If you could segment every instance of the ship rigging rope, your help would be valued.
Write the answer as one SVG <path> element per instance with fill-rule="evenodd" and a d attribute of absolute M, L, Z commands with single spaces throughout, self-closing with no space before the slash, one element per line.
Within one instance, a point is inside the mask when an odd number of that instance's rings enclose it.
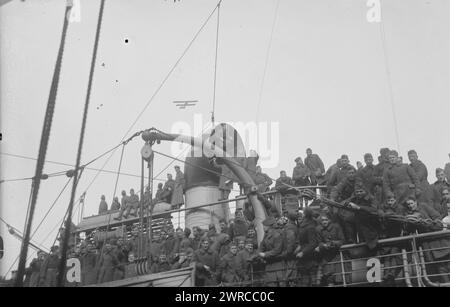
<path fill-rule="evenodd" d="M 387 50 L 386 38 L 384 26 L 384 21 L 379 22 L 380 26 L 381 42 L 382 42 L 383 56 L 385 67 L 387 79 L 389 93 L 389 97 L 390 101 L 392 114 L 394 123 L 394 127 L 396 139 L 397 151 L 401 152 L 400 151 L 400 146 L 398 126 L 397 118 L 396 114 L 394 97 L 393 90 L 391 74 L 389 64 L 389 60 Z"/>
<path fill-rule="evenodd" d="M 11 229 L 17 234 L 21 236 L 23 236 L 23 233 L 17 228 L 13 226 L 8 223 L 1 217 L 0 216 L 0 221 L 4 223 L 7 227 L 9 232 L 9 229 Z M 34 241 L 33 243 L 31 238 L 30 241 L 30 242 L 43 249 L 43 250 L 46 249 L 42 244 L 39 244 L 38 242 Z"/>
<path fill-rule="evenodd" d="M 125 143 L 122 148 L 119 164 L 117 172 L 116 182 L 115 183 L 113 195 L 113 201 L 116 194 L 116 192 L 119 178 L 121 173 L 120 172 L 122 164 L 123 156 L 124 155 Z"/>
<path fill-rule="evenodd" d="M 98 171 L 106 173 L 108 173 L 116 175 L 118 171 L 107 170 L 96 168 L 88 167 L 84 167 L 85 170 Z M 9 156 L 26 159 L 31 160 L 38 160 L 35 158 L 25 156 L 6 153 L 4 153 L 0 152 L 0 155 L 4 155 Z M 46 159 L 45 163 L 49 163 L 51 164 L 67 166 L 74 167 L 72 164 L 65 163 L 47 160 Z M 129 172 L 120 172 L 120 175 L 133 177 L 140 178 L 140 175 L 128 173 Z M 164 179 L 158 178 L 153 178 L 153 180 L 161 181 L 165 181 Z M 65 175 L 67 171 L 63 171 Z M 148 176 L 144 178 L 148 179 Z M 30 179 L 32 178 L 28 178 L 26 179 Z M 119 144 L 122 145 L 124 144 Z"/>
<path fill-rule="evenodd" d="M 171 68 L 162 81 L 143 108 L 127 131 L 123 137 L 123 140 L 133 128 L 144 113 L 148 107 L 165 84 L 174 71 L 175 69 L 187 53 L 197 38 L 209 21 L 215 12 L 219 7 L 222 1 L 220 0 L 218 3 L 196 33 L 189 43 L 180 56 Z"/>
<path fill-rule="evenodd" d="M 125 146 L 127 145 L 123 144 L 121 155 L 117 172 L 117 175 L 114 188 L 113 197 L 113 201 L 116 194 L 116 192 L 118 181 L 120 176 L 120 172 L 123 158 Z M 112 212 L 111 214 L 111 210 L 108 215 L 108 221 L 106 230 L 106 234 L 109 230 L 111 221 Z M 102 258 L 104 251 L 105 244 L 104 245 L 103 243 L 100 253 L 99 260 Z M 106 236 L 105 235 L 105 239 L 104 243 L 105 243 L 106 240 Z"/>
<path fill-rule="evenodd" d="M 36 243 L 38 244 L 36 245 L 43 246 L 44 243 L 48 238 L 56 229 L 59 225 L 59 228 L 61 228 L 64 222 L 66 214 L 67 214 L 67 209 L 66 212 L 64 216 L 61 221 L 58 221 L 58 222 L 47 234 L 41 241 L 40 243 Z M 18 260 L 20 256 L 20 254 L 19 254 L 10 266 L 6 273 L 5 274 L 6 277 L 8 274 L 12 269 L 15 264 Z M 34 255 L 37 252 L 35 251 L 28 256 L 27 261 L 31 259 Z M 53 242 L 50 246 L 54 246 L 56 242 L 57 236 L 56 236 L 54 241 Z M 76 201 L 78 202 L 80 201 L 81 197 Z M 77 207 L 78 205 L 79 207 L 80 203 L 78 203 Z M 29 240 L 32 240 L 32 236 L 31 239 Z"/>
<path fill-rule="evenodd" d="M 26 218 L 24 236 L 21 249 L 19 264 L 17 275 L 14 285 L 20 288 L 23 284 L 23 275 L 24 277 L 28 248 L 28 242 L 30 237 L 30 233 L 39 190 L 42 173 L 49 140 L 56 100 L 59 82 L 61 71 L 64 48 L 69 22 L 67 17 L 70 12 L 72 7 L 72 1 L 67 1 L 64 14 L 63 28 L 56 62 L 53 74 L 47 106 L 42 131 L 37 164 L 36 167 L 35 179 L 33 180 L 32 197 L 31 203 Z"/>
<path fill-rule="evenodd" d="M 42 174 L 41 179 L 45 180 L 49 178 L 54 177 L 65 175 L 67 171 L 61 171 L 57 172 L 48 174 Z M 35 178 L 33 177 L 23 177 L 25 178 L 7 179 L 0 180 L 0 183 L 9 182 L 19 181 L 32 180 Z M 43 177 L 46 176 L 47 178 Z"/>
<path fill-rule="evenodd" d="M 269 42 L 266 53 L 265 62 L 263 72 L 262 80 L 261 82 L 259 95 L 257 104 L 256 115 L 256 122 L 258 123 L 259 119 L 261 100 L 262 102 L 262 96 L 265 83 L 266 74 L 270 55 L 272 44 L 274 31 L 276 26 L 276 24 L 279 8 L 280 0 L 277 0 L 277 1 L 273 18 L 271 32 Z"/>
<path fill-rule="evenodd" d="M 74 202 L 76 189 L 78 181 L 78 170 L 80 166 L 81 157 L 86 125 L 91 93 L 96 61 L 99 42 L 104 9 L 105 0 L 100 0 L 100 7 L 98 16 L 98 20 L 95 38 L 90 70 L 83 116 L 78 149 L 75 167 L 74 180 L 73 180 L 71 196 L 68 211 L 64 239 L 62 243 L 61 258 L 59 264 L 59 272 L 56 285 L 60 287 L 64 285 L 64 274 L 66 263 L 69 237 L 71 234 L 71 229 L 72 213 Z"/>
<path fill-rule="evenodd" d="M 213 10 L 201 26 L 187 46 L 184 50 L 181 55 L 169 71 L 156 90 L 150 98 L 142 110 L 138 115 L 127 131 L 122 138 L 120 143 L 113 148 L 100 155 L 84 165 L 84 167 L 94 162 L 102 157 L 107 154 L 111 152 L 111 153 L 102 166 L 97 172 L 84 191 L 85 194 L 95 181 L 111 159 L 118 147 L 130 141 L 136 134 L 130 137 L 128 140 L 124 141 L 125 138 L 135 125 L 151 103 L 162 88 L 166 82 L 172 74 L 175 69 L 184 57 L 206 25 L 207 24 L 222 1 L 220 0 Z M 158 177 L 158 175 L 154 177 Z M 155 178 L 152 179 L 155 180 Z"/>
<path fill-rule="evenodd" d="M 54 207 L 64 191 L 72 179 L 73 178 L 69 178 L 69 179 L 64 186 L 53 203 L 47 211 L 41 221 L 33 232 L 31 236 L 32 239 L 36 233 L 47 217 L 48 215 Z"/>
<path fill-rule="evenodd" d="M 215 114 L 216 94 L 216 89 L 217 69 L 218 50 L 219 36 L 220 15 L 220 10 L 221 0 L 217 5 L 217 23 L 216 34 L 215 53 L 214 74 L 213 98 L 212 103 L 212 115 L 211 120 L 213 128 L 214 128 L 215 122 Z"/>

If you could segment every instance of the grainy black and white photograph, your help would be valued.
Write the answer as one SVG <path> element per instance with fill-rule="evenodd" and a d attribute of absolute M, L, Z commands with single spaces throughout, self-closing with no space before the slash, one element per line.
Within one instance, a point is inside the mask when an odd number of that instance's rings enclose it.
<path fill-rule="evenodd" d="M 0 287 L 171 287 L 178 289 L 159 299 L 169 302 L 252 302 L 277 303 L 280 288 L 322 287 L 450 287 L 450 0 L 0 0 Z"/>

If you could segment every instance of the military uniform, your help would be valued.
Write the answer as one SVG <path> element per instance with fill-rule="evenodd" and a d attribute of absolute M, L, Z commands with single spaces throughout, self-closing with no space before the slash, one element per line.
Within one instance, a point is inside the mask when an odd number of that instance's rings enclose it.
<path fill-rule="evenodd" d="M 421 243 L 424 250 L 425 260 L 430 263 L 429 268 L 436 271 L 440 275 L 441 281 L 445 283 L 450 283 L 450 240 L 443 238 L 445 239 L 431 239 Z M 415 216 L 419 218 L 425 219 L 440 220 L 440 214 L 435 210 L 431 207 L 426 204 L 422 203 L 417 203 L 417 209 L 413 211 L 408 211 L 407 214 Z M 438 263 L 432 263 L 434 262 L 440 262 Z"/>
<path fill-rule="evenodd" d="M 185 181 L 184 174 L 180 171 L 179 170 L 176 174 L 173 193 L 172 192 L 171 204 L 173 208 L 179 208 L 183 203 L 184 205 L 184 199 L 183 197 L 184 193 Z"/>
<path fill-rule="evenodd" d="M 322 178 L 325 171 L 324 165 L 320 157 L 316 154 L 310 154 L 312 155 L 308 156 L 304 159 L 304 163 L 311 173 L 311 178 L 312 184 L 317 184 Z"/>
<path fill-rule="evenodd" d="M 105 200 L 101 200 L 100 204 L 99 205 L 99 209 L 98 214 L 101 215 L 106 214 L 108 211 L 108 205 Z"/>
<path fill-rule="evenodd" d="M 265 253 L 263 258 L 266 263 L 264 280 L 267 286 L 283 286 L 285 282 L 284 269 L 284 265 L 283 260 L 281 257 L 282 253 L 283 243 L 282 236 L 279 230 L 276 229 L 271 226 L 266 232 L 262 241 L 260 244 L 260 252 Z"/>
<path fill-rule="evenodd" d="M 297 255 L 300 251 L 303 255 L 298 261 L 298 273 L 299 275 L 298 286 L 304 287 L 311 286 L 315 283 L 315 279 L 318 265 L 316 257 L 314 255 L 314 250 L 319 244 L 316 230 L 317 224 L 312 218 L 310 219 L 304 218 L 301 222 L 298 227 L 298 242 Z"/>
<path fill-rule="evenodd" d="M 345 200 L 349 198 L 353 195 L 355 188 L 356 182 L 356 178 L 352 178 L 348 177 L 341 182 L 331 190 L 331 194 L 330 197 L 332 200 L 341 201 Z"/>
<path fill-rule="evenodd" d="M 450 162 L 446 164 L 444 170 L 445 175 L 448 182 L 449 181 L 450 183 Z"/>
<path fill-rule="evenodd" d="M 319 255 L 321 259 L 322 279 L 326 285 L 333 284 L 338 282 L 342 282 L 342 275 L 340 274 L 342 271 L 340 260 L 339 249 L 343 244 L 345 240 L 344 234 L 342 229 L 340 225 L 336 223 L 329 223 L 326 228 L 320 225 L 316 228 L 317 236 L 318 234 L 319 250 Z"/>
<path fill-rule="evenodd" d="M 150 270 L 152 274 L 157 273 L 165 272 L 171 270 L 171 266 L 168 261 L 163 261 L 165 262 L 154 262 L 152 265 Z"/>
<path fill-rule="evenodd" d="M 437 181 L 431 186 L 432 192 L 433 195 L 432 200 L 435 205 L 435 209 L 440 206 L 442 199 L 442 191 L 445 189 L 449 189 L 450 191 L 450 184 L 445 178 L 444 181 Z M 446 217 L 447 213 L 448 212 L 442 212 L 439 210 L 441 214 L 444 213 Z M 447 211 L 446 209 L 445 207 L 445 211 Z"/>
<path fill-rule="evenodd" d="M 236 237 L 241 236 L 245 237 L 247 235 L 248 229 L 248 223 L 244 218 L 240 218 L 236 217 L 233 223 L 231 223 L 228 231 L 231 240 L 234 240 Z"/>
<path fill-rule="evenodd" d="M 230 286 L 237 286 L 244 278 L 244 272 L 243 272 L 239 257 L 237 254 L 232 254 L 231 252 L 227 252 L 221 259 L 220 264 L 220 271 L 221 281 Z"/>
<path fill-rule="evenodd" d="M 332 208 L 332 210 L 335 214 L 333 220 L 341 225 L 345 233 L 346 242 L 352 243 L 356 243 L 356 227 L 354 222 L 355 216 L 353 212 L 343 209 Z M 332 200 L 336 200 L 340 202 L 345 201 L 351 198 L 354 194 L 356 183 L 356 179 L 348 177 L 332 189 L 330 197 Z"/>
<path fill-rule="evenodd" d="M 307 167 L 303 164 L 301 164 L 296 166 L 293 170 L 293 172 L 292 179 L 295 186 L 306 186 L 311 185 L 310 176 L 311 176 L 311 172 L 308 167 Z"/>
<path fill-rule="evenodd" d="M 258 256 L 257 250 L 254 250 L 251 252 L 246 249 L 238 252 L 238 257 L 239 264 L 243 273 L 244 282 L 245 281 L 257 280 L 257 284 L 260 284 L 264 276 L 264 266 L 261 259 Z"/>
<path fill-rule="evenodd" d="M 359 206 L 361 208 L 355 212 L 355 216 L 354 220 L 357 232 L 360 242 L 365 242 L 370 249 L 374 249 L 378 242 L 378 235 L 380 228 L 378 221 L 372 214 L 378 214 L 378 209 L 377 205 L 373 196 L 369 194 L 364 195 L 366 196 L 360 197 L 354 196 L 347 200 L 351 202 Z"/>
<path fill-rule="evenodd" d="M 349 165 L 343 166 L 338 169 L 332 174 L 330 179 L 327 185 L 330 191 L 332 187 L 337 185 L 343 181 L 347 176 L 348 171 L 352 169 L 356 172 L 356 170 L 352 165 L 348 164 Z"/>
<path fill-rule="evenodd" d="M 418 190 L 420 186 L 418 178 L 413 168 L 406 164 L 401 164 L 399 163 L 394 165 L 390 165 L 385 171 L 383 175 L 383 186 L 384 194 L 386 195 L 390 193 L 395 195 L 397 200 L 400 204 L 409 196 L 412 194 L 417 194 L 421 191 Z"/>
<path fill-rule="evenodd" d="M 53 254 L 51 254 L 46 257 L 41 268 L 40 275 L 40 282 L 41 286 L 48 287 L 56 287 L 57 283 L 58 267 L 60 259 L 59 255 Z"/>
<path fill-rule="evenodd" d="M 98 270 L 97 263 L 99 256 L 98 254 L 93 251 L 87 251 L 82 254 L 80 258 L 81 266 L 81 281 L 83 285 L 88 285 L 95 284 L 97 281 L 97 276 Z"/>
<path fill-rule="evenodd" d="M 383 176 L 384 172 L 390 165 L 390 163 L 386 160 L 382 159 L 379 164 L 377 164 L 374 168 L 374 172 L 373 176 L 375 185 L 373 194 L 377 202 L 380 203 L 384 200 L 383 187 Z"/>
<path fill-rule="evenodd" d="M 290 177 L 286 176 L 287 177 L 281 177 L 276 180 L 275 188 L 283 194 L 284 193 L 291 188 L 288 186 L 292 186 L 292 180 Z"/>
<path fill-rule="evenodd" d="M 362 168 L 362 169 L 358 170 L 356 175 L 360 180 L 366 189 L 370 194 L 375 195 L 375 187 L 377 183 L 377 181 L 375 177 L 375 166 L 373 165 L 367 165 Z"/>
<path fill-rule="evenodd" d="M 428 172 L 426 167 L 424 163 L 419 160 L 413 161 L 415 162 L 410 163 L 410 165 L 414 170 L 417 176 L 419 183 L 419 187 L 421 191 L 419 199 L 421 201 L 427 202 L 431 201 L 432 197 L 433 197 L 431 188 L 427 178 L 428 176 Z"/>
<path fill-rule="evenodd" d="M 40 272 L 44 261 L 40 259 L 36 258 L 32 260 L 32 261 L 30 264 L 31 274 L 29 283 L 29 287 L 38 287 L 39 285 Z"/>
<path fill-rule="evenodd" d="M 104 249 L 103 254 L 100 255 L 99 260 L 99 267 L 100 267 L 98 279 L 98 283 L 102 283 L 109 282 L 114 280 L 114 271 L 119 262 L 113 250 L 112 249 L 110 250 L 105 250 Z"/>
<path fill-rule="evenodd" d="M 206 251 L 202 248 L 194 252 L 193 260 L 196 264 L 196 279 L 195 286 L 213 286 L 217 284 L 217 270 L 220 264 L 220 260 L 217 252 L 210 249 L 206 250 Z M 204 264 L 210 268 L 210 272 L 204 268 Z"/>
<path fill-rule="evenodd" d="M 170 203 L 171 205 L 171 201 L 174 189 L 176 184 L 174 180 L 172 179 L 168 180 L 167 180 L 164 185 L 163 190 L 161 197 L 161 200 L 167 203 Z"/>
<path fill-rule="evenodd" d="M 402 270 L 402 257 L 400 256 L 402 245 L 396 245 L 388 245 L 380 247 L 377 251 L 377 254 L 382 261 L 384 269 L 383 270 L 383 280 L 386 286 L 395 286 L 395 279 Z M 392 207 L 385 202 L 379 207 L 378 212 L 381 218 L 381 225 L 380 238 L 384 239 L 387 238 L 400 237 L 402 234 L 402 223 L 391 221 L 384 217 L 395 215 L 405 215 L 405 210 L 404 206 L 400 205 L 396 202 Z"/>
<path fill-rule="evenodd" d="M 285 226 L 282 231 L 284 243 L 284 249 L 281 257 L 285 260 L 286 276 L 286 281 L 288 285 L 295 285 L 297 280 L 297 261 L 295 255 L 295 251 L 297 247 L 298 241 L 298 229 L 297 225 L 293 222 L 289 221 Z"/>
<path fill-rule="evenodd" d="M 112 204 L 111 205 L 111 211 L 113 211 L 120 210 L 121 206 L 120 203 L 114 200 Z"/>

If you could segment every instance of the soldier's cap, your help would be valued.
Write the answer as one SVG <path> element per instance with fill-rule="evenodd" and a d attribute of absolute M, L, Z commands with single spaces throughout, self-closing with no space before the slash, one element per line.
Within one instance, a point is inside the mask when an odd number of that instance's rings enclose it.
<path fill-rule="evenodd" d="M 327 218 L 327 219 L 331 219 L 330 213 L 328 212 L 321 212 L 319 216 L 320 219 Z"/>
<path fill-rule="evenodd" d="M 265 226 L 269 226 L 269 227 L 274 225 L 276 223 L 276 219 L 273 217 L 272 216 L 268 217 L 268 218 L 264 220 L 262 224 Z"/>
<path fill-rule="evenodd" d="M 358 190 L 364 190 L 365 192 L 365 188 L 362 182 L 358 181 L 355 183 L 354 189 L 355 191 Z"/>
<path fill-rule="evenodd" d="M 390 150 L 389 148 L 381 148 L 380 151 L 380 155 L 383 155 L 381 156 L 389 154 Z"/>
<path fill-rule="evenodd" d="M 215 229 L 215 225 L 213 224 L 209 224 L 209 230 Z"/>
<path fill-rule="evenodd" d="M 374 158 L 373 157 L 371 153 L 367 153 L 364 155 L 364 159 L 370 158 Z"/>
<path fill-rule="evenodd" d="M 349 160 L 349 159 L 348 155 L 344 154 L 342 154 L 340 159 L 343 160 L 344 159 Z"/>
<path fill-rule="evenodd" d="M 393 155 L 397 157 L 398 157 L 398 152 L 395 150 L 391 150 L 390 152 L 389 150 L 389 155 Z"/>
<path fill-rule="evenodd" d="M 248 238 L 245 240 L 245 244 L 253 244 L 254 243 L 252 239 Z"/>
<path fill-rule="evenodd" d="M 307 148 L 306 151 L 311 151 L 312 153 L 312 149 L 311 148 Z"/>
<path fill-rule="evenodd" d="M 176 165 L 175 166 L 174 168 L 176 169 L 180 169 L 180 166 Z"/>
<path fill-rule="evenodd" d="M 297 157 L 294 161 L 297 163 L 300 161 L 302 161 L 302 158 L 301 157 Z"/>
<path fill-rule="evenodd" d="M 414 154 L 417 155 L 417 152 L 416 151 L 412 149 L 413 150 L 409 150 L 407 154 L 410 155 Z"/>
<path fill-rule="evenodd" d="M 396 197 L 394 196 L 396 195 L 390 192 L 388 193 L 387 193 L 386 197 L 387 199 L 394 198 L 395 200 Z"/>

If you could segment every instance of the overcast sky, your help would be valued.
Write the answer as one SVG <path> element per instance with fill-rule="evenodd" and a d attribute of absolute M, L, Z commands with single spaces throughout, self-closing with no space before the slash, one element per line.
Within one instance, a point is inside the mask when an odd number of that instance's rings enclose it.
<path fill-rule="evenodd" d="M 401 156 L 414 147 L 428 167 L 430 182 L 434 182 L 434 169 L 447 163 L 450 146 L 448 115 L 450 111 L 450 2 L 446 0 L 410 0 L 382 1 L 382 21 L 385 33 L 386 59 L 383 52 L 381 23 L 368 23 L 366 0 L 279 0 L 270 50 L 269 44 L 278 0 L 223 0 L 220 14 L 216 101 L 216 122 L 255 122 L 260 97 L 259 122 L 279 123 L 279 162 L 264 170 L 275 179 L 283 168 L 291 173 L 296 156 L 304 157 L 307 146 L 318 153 L 329 167 L 342 153 L 347 153 L 354 165 L 367 151 L 378 157 L 379 147 L 397 148 L 387 69 L 389 70 L 397 121 Z M 118 144 L 154 92 L 218 2 L 211 0 L 183 0 L 175 3 L 170 0 L 107 0 L 105 9 L 82 159 L 84 163 Z M 1 152 L 37 157 L 41 130 L 62 28 L 65 0 L 15 0 L 0 6 L 0 37 Z M 201 114 L 206 122 L 210 118 L 213 84 L 217 14 L 215 14 L 130 133 L 152 127 L 171 132 L 174 122 L 182 121 L 194 126 L 194 114 Z M 74 165 L 100 1 L 81 0 L 80 22 L 70 22 L 47 159 Z M 0 184 L 1 217 L 14 226 L 23 229 L 31 182 L 19 181 Z M 97 213 L 100 194 L 105 194 L 109 204 L 113 195 L 115 175 L 103 173 L 87 191 L 85 215 Z M 34 176 L 36 162 L 0 154 L 0 180 Z M 63 176 L 42 181 L 33 225 L 37 225 L 68 179 Z M 61 219 L 67 207 L 71 184 L 33 239 L 47 247 L 54 241 L 56 231 L 42 241 Z M 143 142 L 138 138 L 126 147 L 122 172 L 140 174 L 140 152 Z M 19 253 L 20 242 L 8 234 L 5 226 L 1 223 L 0 230 L 5 241 L 6 253 L 0 264 L 0 274 L 4 274 Z M 120 176 L 119 189 L 139 188 L 139 178 Z M 84 171 L 76 196 L 84 191 L 95 175 L 95 171 Z M 173 100 L 199 100 L 195 107 L 180 111 L 172 104 Z M 120 154 L 118 150 L 104 169 L 117 170 Z M 155 168 L 156 174 L 171 161 L 157 156 Z M 45 173 L 61 171 L 69 168 L 46 163 Z M 161 144 L 154 149 L 170 154 L 170 144 Z M 105 157 L 90 166 L 99 168 L 104 164 Z M 267 68 L 262 86 L 267 53 Z"/>

